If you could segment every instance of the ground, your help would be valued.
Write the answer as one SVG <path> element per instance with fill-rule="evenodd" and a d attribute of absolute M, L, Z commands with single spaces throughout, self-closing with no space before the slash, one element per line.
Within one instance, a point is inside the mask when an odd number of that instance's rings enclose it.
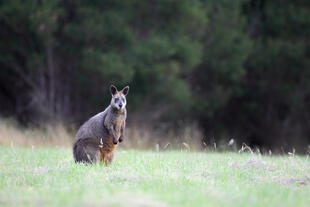
<path fill-rule="evenodd" d="M 272 156 L 247 153 L 231 153 L 170 151 L 160 152 L 128 150 L 130 151 L 118 150 L 114 161 L 111 166 L 77 164 L 73 163 L 71 148 L 40 148 L 34 147 L 26 148 L 1 146 L 0 151 L 0 206 L 147 206 L 186 206 L 190 207 L 197 206 L 249 206 L 253 207 L 264 206 L 296 206 L 310 206 L 310 159 L 306 156 L 287 155 L 283 156 Z"/>

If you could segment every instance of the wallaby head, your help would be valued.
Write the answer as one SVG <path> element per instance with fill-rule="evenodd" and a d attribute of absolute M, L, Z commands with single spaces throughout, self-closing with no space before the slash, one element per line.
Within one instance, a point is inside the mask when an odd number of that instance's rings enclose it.
<path fill-rule="evenodd" d="M 127 102 L 126 101 L 126 95 L 127 95 L 129 90 L 129 86 L 124 87 L 121 91 L 118 91 L 116 87 L 113 85 L 110 86 L 110 90 L 112 97 L 111 102 L 110 104 L 112 108 L 116 110 L 121 112 L 124 111 Z"/>

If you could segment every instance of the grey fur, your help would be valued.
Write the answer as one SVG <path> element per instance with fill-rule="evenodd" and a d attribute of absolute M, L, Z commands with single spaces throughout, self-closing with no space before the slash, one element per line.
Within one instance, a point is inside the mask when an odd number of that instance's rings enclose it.
<path fill-rule="evenodd" d="M 111 103 L 104 111 L 92 117 L 81 126 L 78 131 L 73 145 L 73 153 L 75 162 L 89 162 L 89 163 L 101 161 L 105 161 L 105 164 L 112 161 L 114 154 L 114 150 L 117 143 L 123 141 L 124 137 L 127 113 L 125 106 L 126 106 L 126 100 L 125 96 L 121 91 L 114 94 L 112 94 L 112 98 Z M 115 98 L 124 99 L 125 101 L 122 101 L 122 107 L 119 107 L 119 103 L 115 102 Z"/>

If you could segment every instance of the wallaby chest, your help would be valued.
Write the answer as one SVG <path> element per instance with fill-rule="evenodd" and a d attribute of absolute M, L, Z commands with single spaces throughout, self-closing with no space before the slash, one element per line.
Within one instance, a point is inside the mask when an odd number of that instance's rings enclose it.
<path fill-rule="evenodd" d="M 124 121 L 126 121 L 124 119 L 119 117 L 119 118 L 114 119 L 112 123 L 113 127 L 116 132 L 120 132 L 121 129 Z"/>
<path fill-rule="evenodd" d="M 119 138 L 121 133 L 121 129 L 124 123 L 126 118 L 126 114 L 121 114 L 109 113 L 106 117 L 104 124 L 107 128 L 111 128 L 112 127 L 114 129 L 116 137 Z"/>

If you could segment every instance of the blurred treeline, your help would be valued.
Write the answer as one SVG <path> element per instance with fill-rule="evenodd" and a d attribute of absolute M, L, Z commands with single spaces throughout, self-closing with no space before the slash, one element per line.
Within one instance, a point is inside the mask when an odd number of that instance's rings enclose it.
<path fill-rule="evenodd" d="M 304 0 L 153 0 L 149 1 L 133 0 L 0 0 L 0 108 L 2 116 L 13 116 L 26 126 L 30 123 L 37 125 L 56 120 L 68 124 L 79 124 L 92 115 L 104 109 L 109 102 L 109 85 L 113 83 L 120 88 L 128 84 L 130 88 L 128 99 L 129 120 L 164 130 L 178 129 L 196 123 L 203 132 L 205 141 L 211 137 L 215 139 L 234 138 L 251 144 L 272 148 L 298 146 L 305 150 L 310 139 L 310 0 Z"/>

